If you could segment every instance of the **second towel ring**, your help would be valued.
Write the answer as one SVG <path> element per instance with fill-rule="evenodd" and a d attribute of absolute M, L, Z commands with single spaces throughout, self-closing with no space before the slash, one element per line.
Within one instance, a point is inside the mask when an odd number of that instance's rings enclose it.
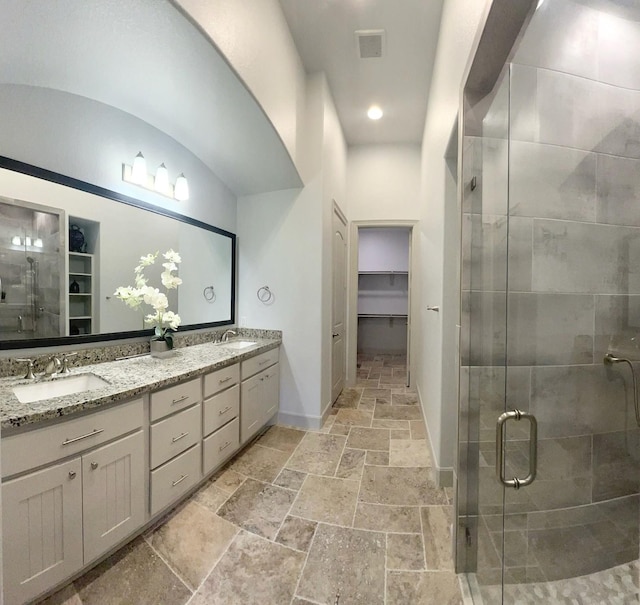
<path fill-rule="evenodd" d="M 213 286 L 206 286 L 203 291 L 203 295 L 206 301 L 210 302 L 214 302 L 216 299 L 215 291 Z"/>
<path fill-rule="evenodd" d="M 262 286 L 257 291 L 257 296 L 260 301 L 264 303 L 267 303 L 271 301 L 273 297 L 273 293 L 270 290 L 268 286 Z"/>

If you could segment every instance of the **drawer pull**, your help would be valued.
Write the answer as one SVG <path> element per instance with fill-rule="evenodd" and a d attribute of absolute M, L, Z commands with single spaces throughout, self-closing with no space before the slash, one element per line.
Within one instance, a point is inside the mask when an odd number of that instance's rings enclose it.
<path fill-rule="evenodd" d="M 264 360 L 263 361 L 258 363 L 259 366 L 265 365 L 265 364 L 270 362 L 270 360 L 268 359 Z"/>
<path fill-rule="evenodd" d="M 68 475 L 70 479 L 74 479 L 76 476 L 76 472 L 74 471 L 70 471 Z"/>
<path fill-rule="evenodd" d="M 189 476 L 190 475 L 186 474 L 184 475 L 183 475 L 178 479 L 176 481 L 172 482 L 172 487 L 175 487 Z"/>
<path fill-rule="evenodd" d="M 233 378 L 232 376 L 228 376 L 228 377 L 219 380 L 219 384 L 223 384 L 227 382 Z"/>
<path fill-rule="evenodd" d="M 92 470 L 96 470 L 98 467 L 98 463 L 94 461 L 94 462 L 90 463 L 92 464 L 90 465 Z"/>
<path fill-rule="evenodd" d="M 104 429 L 94 429 L 93 431 L 84 435 L 75 438 L 69 439 L 65 439 L 62 443 L 63 446 L 94 436 L 103 432 L 104 432 Z"/>
<path fill-rule="evenodd" d="M 231 442 L 226 442 L 224 445 L 219 447 L 219 452 L 221 452 L 225 449 L 230 445 L 231 445 Z"/>
<path fill-rule="evenodd" d="M 219 415 L 223 415 L 224 414 L 233 408 L 230 406 L 228 406 L 224 409 L 219 411 Z"/>
<path fill-rule="evenodd" d="M 172 400 L 172 405 L 180 403 L 188 399 L 189 397 L 188 395 L 184 395 L 184 396 Z"/>
<path fill-rule="evenodd" d="M 172 443 L 174 443 L 180 440 L 185 437 L 189 434 L 189 432 L 185 432 L 180 435 L 172 438 Z"/>

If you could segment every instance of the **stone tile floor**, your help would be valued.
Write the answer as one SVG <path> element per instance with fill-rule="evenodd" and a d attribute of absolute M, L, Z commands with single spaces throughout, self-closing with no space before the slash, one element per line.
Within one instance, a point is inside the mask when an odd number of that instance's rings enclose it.
<path fill-rule="evenodd" d="M 64 605 L 154 604 L 277 605 L 334 604 L 339 593 L 339 605 L 457 604 L 462 602 L 450 552 L 451 494 L 431 482 L 430 455 L 416 394 L 405 387 L 406 371 L 403 357 L 373 357 L 360 359 L 357 388 L 344 390 L 322 429 L 316 432 L 274 425 L 186 501 L 145 534 L 42 603 Z"/>

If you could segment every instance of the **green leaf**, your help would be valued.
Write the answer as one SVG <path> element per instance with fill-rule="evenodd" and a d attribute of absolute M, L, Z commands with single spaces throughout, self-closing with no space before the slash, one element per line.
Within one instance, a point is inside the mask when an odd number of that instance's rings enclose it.
<path fill-rule="evenodd" d="M 173 335 L 167 332 L 164 337 L 165 342 L 167 342 L 169 349 L 172 349 L 174 345 L 173 340 Z"/>

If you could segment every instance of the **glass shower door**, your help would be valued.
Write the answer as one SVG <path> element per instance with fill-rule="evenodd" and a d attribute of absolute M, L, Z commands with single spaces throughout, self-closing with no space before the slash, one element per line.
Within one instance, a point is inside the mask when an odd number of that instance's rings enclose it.
<path fill-rule="evenodd" d="M 640 378 L 640 53 L 640 4 L 613 0 L 548 0 L 538 5 L 492 94 L 470 106 L 471 128 L 466 127 L 463 163 L 466 259 L 462 295 L 467 310 L 462 374 L 467 395 L 461 402 L 458 492 L 458 571 L 467 571 L 475 603 L 639 603 L 640 463 L 640 430 L 636 421 L 634 368 Z M 538 469 L 534 482 L 522 488 L 503 487 L 496 475 L 496 422 L 502 412 L 517 409 L 537 418 L 537 449 L 533 451 L 528 421 L 507 422 L 502 469 L 506 478 L 525 478 L 533 467 Z M 607 353 L 627 362 L 604 363 Z"/>

